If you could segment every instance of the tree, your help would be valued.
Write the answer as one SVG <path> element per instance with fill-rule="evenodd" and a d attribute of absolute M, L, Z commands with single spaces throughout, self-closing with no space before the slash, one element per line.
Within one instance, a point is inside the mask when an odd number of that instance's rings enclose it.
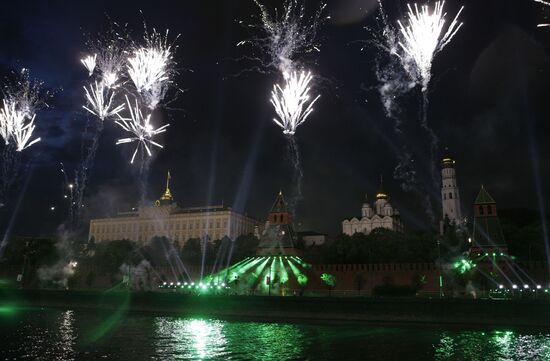
<path fill-rule="evenodd" d="M 329 297 L 331 296 L 331 292 L 334 287 L 335 287 L 336 283 L 336 276 L 327 273 L 323 273 L 320 278 L 321 278 L 322 281 L 327 285 L 329 293 Z"/>
<path fill-rule="evenodd" d="M 119 268 L 123 263 L 135 265 L 142 259 L 136 252 L 136 248 L 134 242 L 127 240 L 116 240 L 114 241 L 102 242 L 97 245 L 95 254 L 92 258 L 92 262 L 97 268 L 100 274 L 114 275 L 119 273 Z"/>
<path fill-rule="evenodd" d="M 231 257 L 233 263 L 242 260 L 247 257 L 254 256 L 256 255 L 257 248 L 259 244 L 259 239 L 252 234 L 248 234 L 246 235 L 242 235 L 238 237 L 234 242 L 233 249 L 233 253 Z"/>

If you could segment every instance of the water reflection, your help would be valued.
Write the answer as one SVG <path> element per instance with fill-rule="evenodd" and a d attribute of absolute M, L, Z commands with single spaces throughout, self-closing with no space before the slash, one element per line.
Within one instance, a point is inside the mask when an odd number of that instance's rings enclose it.
<path fill-rule="evenodd" d="M 156 337 L 156 347 L 158 355 L 161 359 L 204 359 L 221 358 L 226 352 L 226 341 L 223 332 L 224 325 L 222 321 L 216 320 L 186 319 L 182 319 L 163 317 L 155 319 Z"/>
<path fill-rule="evenodd" d="M 227 322 L 218 320 L 196 319 L 182 319 L 166 317 L 160 317 L 155 319 L 156 329 L 156 348 L 159 359 L 223 359 L 227 358 L 273 360 L 288 360 L 303 357 L 305 341 L 305 336 L 298 326 L 294 325 L 238 322 Z"/>
<path fill-rule="evenodd" d="M 100 359 L 131 360 L 284 360 L 309 359 L 318 361 L 327 360 L 431 360 L 550 360 L 550 333 L 546 330 L 508 330 L 476 331 L 465 329 L 440 329 L 405 327 L 384 327 L 369 325 L 299 324 L 242 322 L 195 318 L 161 317 L 138 313 L 126 313 L 109 335 L 94 343 L 87 342 L 86 335 L 104 320 L 102 316 L 90 311 L 72 311 L 44 310 L 17 313 L 17 317 L 0 318 L 0 360 L 11 359 L 56 360 L 96 360 Z"/>
<path fill-rule="evenodd" d="M 56 343 L 57 348 L 59 351 L 60 359 L 65 360 L 73 360 L 75 352 L 74 350 L 74 346 L 76 338 L 76 334 L 74 324 L 74 311 L 70 310 L 62 312 L 58 320 L 59 326 L 59 337 Z"/>
<path fill-rule="evenodd" d="M 499 360 L 550 360 L 550 335 L 546 334 L 519 334 L 513 331 L 499 331 L 485 332 L 479 331 L 443 332 L 438 343 L 435 346 L 435 360 Z"/>
<path fill-rule="evenodd" d="M 77 336 L 74 324 L 75 320 L 74 311 L 68 310 L 62 312 L 53 314 L 43 313 L 30 314 L 21 320 L 18 326 L 7 340 L 2 340 L 8 343 L 12 348 L 7 351 L 3 349 L 1 355 L 12 354 L 19 355 L 23 358 L 28 358 L 38 360 L 61 360 L 66 361 L 75 360 L 76 356 L 74 348 Z"/>

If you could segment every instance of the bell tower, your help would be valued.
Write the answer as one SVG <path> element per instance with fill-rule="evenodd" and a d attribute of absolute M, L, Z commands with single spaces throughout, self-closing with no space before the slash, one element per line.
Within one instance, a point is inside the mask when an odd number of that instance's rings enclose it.
<path fill-rule="evenodd" d="M 451 224 L 459 225 L 463 222 L 460 203 L 460 195 L 457 183 L 455 165 L 455 161 L 449 157 L 445 157 L 442 161 L 442 171 L 441 169 L 442 177 L 441 193 L 442 205 L 442 219 L 443 223 L 447 218 Z"/>

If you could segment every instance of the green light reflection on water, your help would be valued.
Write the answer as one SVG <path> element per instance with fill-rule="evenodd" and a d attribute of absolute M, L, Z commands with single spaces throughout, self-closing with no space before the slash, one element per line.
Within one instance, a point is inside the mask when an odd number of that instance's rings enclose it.
<path fill-rule="evenodd" d="M 219 320 L 201 319 L 182 319 L 167 317 L 157 317 L 155 321 L 155 344 L 157 354 L 163 359 L 163 355 L 170 359 L 179 360 L 187 359 L 199 360 L 237 358 L 235 359 L 288 360 L 296 359 L 303 356 L 306 342 L 304 334 L 298 326 L 290 324 L 270 324 L 250 322 L 227 322 Z"/>
<path fill-rule="evenodd" d="M 464 331 L 455 333 L 449 332 L 442 332 L 438 343 L 434 346 L 435 350 L 435 360 L 485 360 L 489 361 L 520 360 L 550 360 L 550 335 L 546 334 L 519 334 L 513 331 L 508 330 L 506 331 L 494 331 L 490 332 L 474 331 Z"/>

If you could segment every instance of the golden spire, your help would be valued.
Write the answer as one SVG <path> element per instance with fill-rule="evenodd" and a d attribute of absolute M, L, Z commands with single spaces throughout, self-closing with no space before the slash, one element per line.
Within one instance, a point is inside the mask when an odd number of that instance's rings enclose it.
<path fill-rule="evenodd" d="M 388 196 L 384 190 L 383 183 L 383 175 L 380 175 L 380 186 L 378 191 L 376 195 L 376 199 L 387 199 L 388 197 Z"/>
<path fill-rule="evenodd" d="M 161 196 L 160 200 L 165 201 L 171 201 L 173 200 L 171 192 L 169 187 L 171 178 L 170 171 L 168 171 L 167 176 L 166 185 L 166 189 L 163 195 Z"/>

